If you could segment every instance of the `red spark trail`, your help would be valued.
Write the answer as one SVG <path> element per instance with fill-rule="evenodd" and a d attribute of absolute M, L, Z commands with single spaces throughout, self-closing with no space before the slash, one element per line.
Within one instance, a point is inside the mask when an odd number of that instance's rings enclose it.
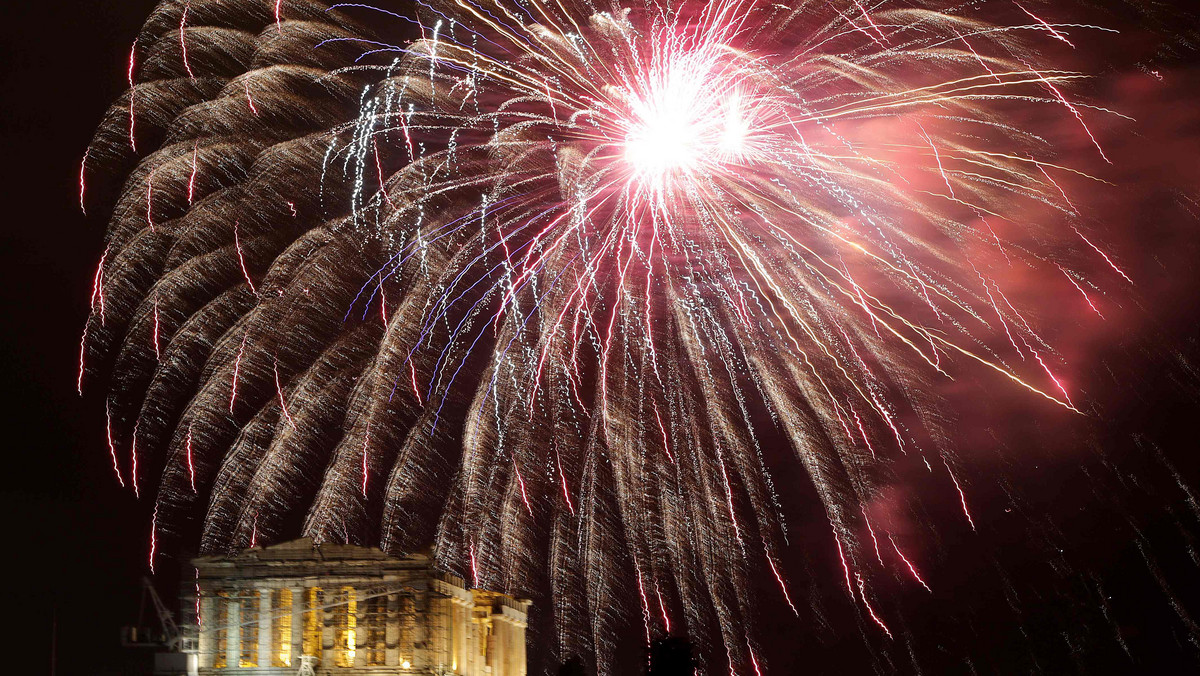
<path fill-rule="evenodd" d="M 151 232 L 156 232 L 156 227 L 153 218 L 152 207 L 153 209 L 153 184 L 154 172 L 151 171 L 147 179 L 146 204 L 146 219 Z"/>
<path fill-rule="evenodd" d="M 1000 310 L 993 296 L 987 279 L 975 267 L 972 262 L 971 266 L 979 278 L 982 284 L 989 302 L 1001 324 L 1010 342 L 1019 355 L 1024 357 L 1023 353 L 1017 343 L 1009 327 L 1009 324 Z"/>
<path fill-rule="evenodd" d="M 249 79 L 245 79 L 243 82 L 244 89 L 250 110 L 256 117 L 260 114 L 254 102 L 249 85 Z"/>
<path fill-rule="evenodd" d="M 138 429 L 141 421 L 135 423 L 131 443 L 131 457 L 132 461 L 131 472 L 131 482 L 136 497 L 140 498 L 140 494 L 138 478 L 138 460 L 137 443 Z"/>
<path fill-rule="evenodd" d="M 861 3 L 859 0 L 854 0 L 854 3 L 868 23 L 876 32 L 882 41 L 887 39 L 879 27 L 870 16 L 866 8 Z"/>
<path fill-rule="evenodd" d="M 872 527 L 864 505 L 861 509 L 864 519 L 867 528 L 874 545 L 874 549 L 878 560 L 882 566 L 883 562 L 878 541 L 875 532 Z"/>
<path fill-rule="evenodd" d="M 85 367 L 86 349 L 88 337 L 88 330 L 90 326 L 90 322 L 86 322 L 80 344 L 79 367 L 77 378 L 77 393 L 82 397 L 82 383 L 85 372 Z"/>
<path fill-rule="evenodd" d="M 928 584 L 924 581 L 914 566 L 899 548 L 891 534 L 889 532 L 888 537 L 897 554 L 907 567 L 914 578 L 928 591 L 932 594 L 932 591 Z"/>
<path fill-rule="evenodd" d="M 654 406 L 654 410 L 656 415 L 656 419 L 662 436 L 664 450 L 672 463 L 675 464 L 675 459 L 670 450 L 670 446 L 667 432 L 656 404 Z"/>
<path fill-rule="evenodd" d="M 405 145 L 410 161 L 414 161 L 416 157 L 406 115 L 402 113 L 399 116 L 400 122 L 405 140 Z"/>
<path fill-rule="evenodd" d="M 671 624 L 657 580 L 655 580 L 655 589 L 660 608 L 661 613 L 665 628 L 665 632 L 669 635 L 671 631 Z"/>
<path fill-rule="evenodd" d="M 561 482 L 563 495 L 570 512 L 573 516 L 575 514 L 575 510 L 571 501 L 566 478 L 562 467 L 561 458 L 556 450 L 555 454 L 557 467 Z"/>
<path fill-rule="evenodd" d="M 959 35 L 959 40 L 965 45 L 975 58 L 978 63 L 995 79 L 997 83 L 1002 83 L 1002 81 L 988 65 L 985 60 L 981 57 L 971 44 L 968 42 L 964 36 Z"/>
<path fill-rule="evenodd" d="M 195 78 L 189 62 L 186 38 L 186 25 L 188 14 L 190 10 L 190 0 L 185 3 L 181 18 L 179 30 L 179 35 L 181 47 L 182 61 L 185 69 L 190 79 L 194 80 Z"/>
<path fill-rule="evenodd" d="M 385 181 L 385 175 L 379 154 L 378 143 L 372 142 L 376 171 L 378 178 L 380 193 L 388 204 L 393 210 L 397 210 L 397 206 L 392 200 L 386 188 Z"/>
<path fill-rule="evenodd" d="M 423 405 L 414 362 L 410 359 L 408 363 L 410 370 L 412 389 L 419 405 Z"/>
<path fill-rule="evenodd" d="M 650 625 L 650 612 L 648 602 L 648 598 L 645 591 L 641 569 L 636 556 L 631 558 L 633 558 L 638 585 L 644 627 L 646 646 L 649 647 L 652 641 Z"/>
<path fill-rule="evenodd" d="M 94 313 L 98 305 L 102 325 L 106 323 L 105 306 L 105 299 L 103 287 L 104 281 L 104 268 L 110 249 L 107 246 L 99 261 L 93 281 L 93 287 L 91 301 L 91 308 Z"/>
<path fill-rule="evenodd" d="M 848 443 L 852 445 L 854 444 L 854 438 L 848 424 L 842 414 L 842 406 L 835 400 L 831 403 L 833 403 L 835 414 L 841 426 Z"/>
<path fill-rule="evenodd" d="M 192 434 L 192 427 L 189 425 L 186 436 L 185 443 L 185 447 L 186 461 L 188 469 L 190 486 L 195 495 L 197 491 L 195 480 L 195 469 L 192 444 L 193 439 Z"/>
<path fill-rule="evenodd" d="M 936 315 L 940 318 L 943 314 L 929 296 L 929 290 L 928 286 L 909 260 L 905 257 L 904 262 L 909 271 L 911 278 L 915 280 L 920 288 L 924 301 Z M 935 358 L 937 355 L 936 347 L 931 341 L 931 348 L 934 352 Z"/>
<path fill-rule="evenodd" d="M 526 509 L 530 516 L 533 516 L 533 513 L 526 489 L 526 486 L 514 456 L 514 471 L 517 478 L 523 502 Z"/>
<path fill-rule="evenodd" d="M 288 409 L 284 394 L 281 385 L 278 368 L 278 361 L 276 360 L 273 367 L 274 375 L 274 380 L 281 407 L 282 412 L 289 425 L 294 429 L 296 425 Z"/>
<path fill-rule="evenodd" d="M 86 182 L 86 166 L 90 151 L 90 147 L 84 154 L 80 163 L 79 180 L 79 202 L 81 211 L 85 217 L 87 213 L 85 204 Z"/>
<path fill-rule="evenodd" d="M 762 676 L 762 672 L 761 670 L 754 651 L 748 640 L 747 639 L 747 644 L 752 665 L 756 676 Z"/>
<path fill-rule="evenodd" d="M 160 340 L 160 324 L 159 303 L 158 298 L 156 295 L 153 306 L 153 328 L 152 341 L 156 357 L 156 361 L 161 361 Z"/>
<path fill-rule="evenodd" d="M 1056 87 L 1039 72 L 1028 65 L 1030 64 L 1023 62 L 1039 80 L 1041 84 L 1050 90 L 1055 96 L 1072 114 L 1077 120 L 1105 162 L 1111 165 L 1112 161 L 1108 158 L 1103 149 L 1084 120 L 1082 115 L 1078 109 L 1064 96 L 1060 90 Z"/>
<path fill-rule="evenodd" d="M 857 580 L 860 594 L 864 605 L 873 621 L 885 632 L 889 639 L 894 638 L 888 627 L 877 614 L 870 604 L 865 593 L 865 585 L 864 581 L 860 575 L 856 573 L 855 576 Z"/>
<path fill-rule="evenodd" d="M 734 530 L 735 537 L 740 544 L 742 542 L 741 531 L 736 517 L 734 508 L 732 490 L 724 461 L 718 448 L 717 458 L 724 484 L 727 505 L 729 513 Z"/>
<path fill-rule="evenodd" d="M 960 497 L 960 501 L 963 512 L 972 530 L 976 530 L 974 522 L 968 507 L 964 492 L 957 478 L 950 467 L 947 460 L 943 457 L 943 462 L 946 467 L 954 485 Z"/>
<path fill-rule="evenodd" d="M 149 568 L 152 575 L 155 574 L 155 562 L 157 547 L 157 526 L 158 508 L 156 504 L 152 518 L 149 558 Z"/>
<path fill-rule="evenodd" d="M 1073 48 L 1075 47 L 1065 36 L 1037 15 L 1030 12 L 1018 3 L 1014 2 L 1017 7 L 1044 27 L 1054 38 L 1063 42 Z"/>
<path fill-rule="evenodd" d="M 882 49 L 887 49 L 887 47 L 877 38 L 868 31 L 860 26 L 854 19 L 838 10 L 838 12 L 846 22 L 850 24 L 856 31 L 860 32 L 875 43 Z M 871 23 L 869 16 L 868 19 L 868 23 Z M 858 6 L 861 10 L 861 5 Z"/>
<path fill-rule="evenodd" d="M 130 147 L 133 152 L 137 152 L 135 133 L 136 127 L 136 119 L 135 102 L 136 88 L 134 80 L 134 76 L 138 43 L 137 39 L 135 39 L 131 48 L 128 66 L 128 72 L 127 77 L 130 89 L 129 96 L 129 137 Z"/>
<path fill-rule="evenodd" d="M 277 32 L 282 36 L 281 16 L 282 0 L 276 0 L 274 6 L 274 15 Z"/>
<path fill-rule="evenodd" d="M 943 166 L 940 154 L 936 145 L 920 123 L 918 121 L 917 125 L 921 130 L 921 134 L 927 142 L 932 150 L 937 164 L 939 173 L 948 189 L 950 198 L 956 199 L 953 187 L 949 178 Z"/>
<path fill-rule="evenodd" d="M 893 434 L 899 449 L 903 454 L 907 455 L 907 453 L 902 436 L 890 413 L 879 400 L 874 391 L 871 389 L 870 394 L 876 409 L 884 419 Z"/>
<path fill-rule="evenodd" d="M 844 554 L 844 552 L 840 538 L 835 528 L 834 532 L 839 558 L 844 571 L 847 588 L 852 599 L 855 595 L 850 579 L 850 570 Z"/>
<path fill-rule="evenodd" d="M 130 58 L 128 62 L 127 75 L 127 80 L 130 87 L 135 87 L 134 79 L 136 60 L 136 52 L 138 44 L 138 40 L 136 37 L 131 46 Z"/>
<path fill-rule="evenodd" d="M 874 311 L 868 305 L 860 287 L 850 274 L 844 263 L 843 266 L 847 279 L 855 290 L 858 304 L 867 314 L 871 320 L 873 328 L 877 338 L 882 338 L 879 328 L 878 321 Z"/>
<path fill-rule="evenodd" d="M 194 201 L 195 185 L 198 168 L 198 141 L 195 141 L 192 157 L 191 167 L 191 171 L 188 184 L 187 200 L 190 207 Z"/>
<path fill-rule="evenodd" d="M 1059 269 L 1072 285 L 1077 289 L 1093 312 L 1103 319 L 1105 317 L 1096 306 L 1089 295 L 1083 287 L 1077 282 L 1073 276 L 1060 266 L 1058 266 Z"/>
<path fill-rule="evenodd" d="M 1036 165 L 1045 178 L 1057 189 L 1071 210 L 1077 212 L 1078 210 L 1065 191 L 1049 174 L 1041 163 L 1037 163 Z M 1074 226 L 1071 227 L 1075 230 Z"/>
<path fill-rule="evenodd" d="M 370 426 L 368 425 L 364 438 L 362 449 L 362 461 L 361 468 L 362 476 L 361 491 L 364 498 L 367 498 L 368 494 L 369 471 L 368 464 L 368 457 L 370 434 Z"/>
<path fill-rule="evenodd" d="M 550 107 L 552 116 L 557 126 L 559 122 L 555 105 L 555 101 L 551 93 L 548 79 L 544 82 L 547 100 Z"/>
<path fill-rule="evenodd" d="M 1107 254 L 1085 236 L 1076 228 L 1073 225 L 1072 228 L 1081 239 L 1086 243 L 1102 257 L 1110 267 L 1129 283 L 1134 284 L 1133 280 L 1119 267 L 1115 264 Z"/>
<path fill-rule="evenodd" d="M 235 221 L 234 231 L 235 245 L 236 250 L 240 266 L 244 277 L 247 282 L 252 293 L 257 295 L 257 292 L 246 265 L 239 235 L 239 222 Z"/>
<path fill-rule="evenodd" d="M 203 616 L 201 612 L 201 594 L 199 578 L 199 569 L 195 567 L 195 615 L 197 622 L 197 626 L 200 631 L 203 631 Z"/>
<path fill-rule="evenodd" d="M 776 579 L 784 596 L 786 602 L 796 616 L 799 617 L 798 611 L 791 599 L 784 581 L 772 557 L 768 554 L 766 557 L 770 568 Z"/>
<path fill-rule="evenodd" d="M 229 409 L 231 414 L 233 414 L 237 396 L 237 390 L 241 363 L 249 333 L 248 327 L 243 336 L 235 362 L 231 382 L 231 392 Z"/>
<path fill-rule="evenodd" d="M 475 544 L 473 540 L 469 544 L 469 557 L 472 576 L 472 588 L 478 588 L 479 582 L 478 565 L 475 552 Z"/>
<path fill-rule="evenodd" d="M 878 457 L 869 436 L 866 431 L 862 420 L 857 411 L 851 408 L 851 412 L 853 413 L 861 436 L 873 459 Z"/>
<path fill-rule="evenodd" d="M 112 461 L 115 474 L 121 487 L 125 488 L 125 483 L 120 472 L 116 449 L 113 437 L 112 428 L 112 420 L 110 404 L 106 399 L 105 407 L 106 409 L 106 436 L 108 447 Z"/>
<path fill-rule="evenodd" d="M 1041 356 L 1042 355 L 1027 342 L 1026 345 L 1030 350 L 1047 375 L 1063 395 L 1069 407 L 1074 411 L 1079 412 L 1075 407 L 1065 387 L 1059 379 L 1050 369 Z"/>

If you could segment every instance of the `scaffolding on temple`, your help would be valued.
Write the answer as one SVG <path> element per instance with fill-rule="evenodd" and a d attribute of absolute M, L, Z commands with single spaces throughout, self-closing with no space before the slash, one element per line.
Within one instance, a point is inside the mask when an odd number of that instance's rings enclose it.
<path fill-rule="evenodd" d="M 245 676 L 353 674 L 441 674 L 517 676 L 526 675 L 525 632 L 529 602 L 494 592 L 469 589 L 461 578 L 434 570 L 427 554 L 391 558 L 379 550 L 348 545 L 318 545 L 304 539 L 264 548 L 252 548 L 230 557 L 206 557 L 194 560 L 195 585 L 183 602 L 186 609 L 180 645 L 189 645 L 188 675 L 197 676 L 237 673 Z"/>

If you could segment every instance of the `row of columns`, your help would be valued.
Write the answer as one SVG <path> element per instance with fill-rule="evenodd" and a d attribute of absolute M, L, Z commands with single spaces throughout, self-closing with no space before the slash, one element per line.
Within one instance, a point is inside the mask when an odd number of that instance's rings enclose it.
<path fill-rule="evenodd" d="M 400 594 L 392 593 L 387 596 L 385 628 L 385 666 L 402 667 L 407 663 L 413 670 L 438 666 L 447 673 L 469 676 L 526 676 L 525 635 L 526 615 L 505 605 L 477 605 L 475 594 L 437 579 L 425 613 L 418 613 L 416 607 L 400 608 Z M 290 589 L 292 600 L 288 674 L 300 667 L 304 644 L 306 587 L 260 587 L 229 591 L 229 597 L 218 596 L 210 591 L 202 593 L 200 601 L 201 630 L 199 639 L 200 667 L 211 669 L 217 662 L 217 602 L 226 603 L 224 661 L 227 669 L 238 669 L 242 657 L 243 604 L 256 603 L 258 634 L 253 659 L 259 669 L 273 667 L 282 646 L 274 645 L 274 593 L 280 589 Z M 338 629 L 329 619 L 335 614 L 329 608 L 318 610 L 321 638 L 317 656 L 324 667 L 335 665 Z M 355 667 L 367 667 L 368 651 L 367 600 L 363 598 L 371 593 L 365 588 L 355 588 L 358 592 Z M 320 605 L 329 605 L 343 585 L 325 588 L 326 596 Z M 415 651 L 418 642 L 426 642 L 430 650 Z M 250 596 L 255 590 L 259 593 L 256 600 Z"/>
<path fill-rule="evenodd" d="M 503 605 L 497 611 L 490 603 L 478 604 L 474 593 L 438 580 L 435 589 L 440 593 L 437 598 L 431 599 L 431 625 L 435 632 L 435 651 L 438 657 L 437 665 L 448 673 L 474 676 L 487 674 L 491 676 L 526 676 L 525 635 L 526 622 L 525 614 Z"/>
<path fill-rule="evenodd" d="M 256 603 L 258 635 L 252 659 L 258 668 L 275 667 L 284 647 L 275 645 L 275 623 L 274 594 L 282 588 L 291 591 L 291 634 L 286 653 L 291 669 L 299 666 L 304 644 L 306 587 L 262 587 L 256 589 L 230 590 L 228 598 L 208 592 L 202 593 L 200 603 L 199 663 L 202 668 L 212 668 L 218 661 L 218 603 L 225 603 L 226 612 L 223 624 L 225 632 L 224 662 L 227 668 L 238 668 L 241 663 L 243 623 L 249 621 L 242 611 L 244 604 Z M 417 665 L 413 647 L 419 637 L 415 635 L 420 625 L 409 616 L 414 609 L 401 613 L 399 594 L 394 593 L 387 596 L 385 620 L 385 666 Z M 368 653 L 372 647 L 365 644 L 370 634 L 367 622 L 367 601 L 361 597 L 369 595 L 367 590 L 356 588 L 358 594 L 354 667 L 367 667 Z M 334 615 L 332 608 L 318 609 L 321 635 L 316 657 L 327 666 L 334 663 L 338 629 L 329 619 Z M 331 605 L 332 594 L 341 590 L 340 586 L 325 590 L 327 596 L 319 605 Z M 256 590 L 258 599 L 251 598 Z M 408 635 L 402 637 L 402 628 Z"/>

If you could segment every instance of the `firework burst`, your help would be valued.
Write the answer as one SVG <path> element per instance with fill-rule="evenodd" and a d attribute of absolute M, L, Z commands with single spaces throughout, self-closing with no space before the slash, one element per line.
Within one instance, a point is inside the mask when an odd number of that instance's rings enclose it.
<path fill-rule="evenodd" d="M 613 671 L 615 642 L 632 622 L 649 637 L 679 630 L 723 650 L 732 671 L 756 671 L 753 577 L 767 572 L 778 595 L 794 608 L 782 551 L 789 536 L 774 466 L 797 463 L 811 477 L 834 536 L 814 545 L 840 555 L 846 593 L 886 638 L 893 635 L 872 591 L 872 577 L 892 569 L 929 588 L 892 533 L 874 531 L 865 508 L 895 458 L 918 458 L 972 516 L 929 382 L 976 369 L 1065 411 L 1078 411 L 1054 348 L 1002 282 L 1016 271 L 1051 269 L 1087 298 L 1094 283 L 1055 254 L 1066 243 L 1112 267 L 1111 285 L 1131 282 L 1099 234 L 1087 231 L 1062 184 L 1099 180 L 1055 162 L 1054 138 L 1025 120 L 1067 120 L 1093 143 L 1097 165 L 1107 160 L 1088 126 L 1109 113 L 1071 97 L 1080 74 L 1038 65 L 1028 45 L 1103 29 L 1054 23 L 1022 8 L 1024 23 L 1000 27 L 954 11 L 852 1 L 792 6 L 743 0 L 616 5 L 582 2 L 418 2 L 414 19 L 362 5 L 196 0 L 161 4 L 133 47 L 128 97 L 113 107 L 86 156 L 84 176 L 98 166 L 130 176 L 115 206 L 85 336 L 84 355 L 116 352 L 110 421 L 117 475 L 136 486 L 161 472 L 154 523 L 156 548 L 198 516 L 204 550 L 226 551 L 295 533 L 407 551 L 433 543 L 441 564 L 484 586 L 544 598 L 559 655 L 594 654 L 600 672 Z M 421 37 L 400 45 L 387 36 L 413 30 Z"/>

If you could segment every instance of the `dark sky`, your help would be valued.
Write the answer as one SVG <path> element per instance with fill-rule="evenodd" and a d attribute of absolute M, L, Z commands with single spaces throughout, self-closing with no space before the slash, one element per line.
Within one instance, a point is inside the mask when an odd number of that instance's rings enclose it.
<path fill-rule="evenodd" d="M 1097 376 L 1108 419 L 1063 442 L 1062 430 L 1020 429 L 1005 452 L 1031 456 L 1004 469 L 1024 498 L 1015 501 L 998 486 L 976 481 L 974 499 L 991 513 L 986 545 L 962 527 L 945 529 L 928 572 L 939 592 L 929 599 L 905 596 L 908 624 L 923 655 L 971 653 L 973 662 L 947 658 L 947 673 L 1045 671 L 1194 673 L 1200 663 L 1200 598 L 1194 540 L 1200 532 L 1182 485 L 1199 487 L 1197 379 L 1196 221 L 1168 197 L 1196 176 L 1182 162 L 1200 138 L 1200 83 L 1193 54 L 1159 59 L 1168 80 L 1161 88 L 1140 92 L 1133 58 L 1101 85 L 1144 112 L 1138 138 L 1122 151 L 1138 171 L 1164 174 L 1140 201 L 1131 235 L 1153 247 L 1162 284 L 1150 284 L 1140 310 L 1154 319 L 1093 354 L 1098 370 L 1137 374 L 1129 380 Z M 5 617 L 20 630 L 5 629 L 5 659 L 30 660 L 27 670 L 6 661 L 6 673 L 49 673 L 51 627 L 57 617 L 59 674 L 96 674 L 120 659 L 117 628 L 136 619 L 150 521 L 145 507 L 115 485 L 105 447 L 102 387 L 95 383 L 82 399 L 74 391 L 79 339 L 104 226 L 102 215 L 83 218 L 77 207 L 78 166 L 83 151 L 106 106 L 123 91 L 128 45 L 154 2 L 147 0 L 40 1 L 4 3 L 0 43 L 0 132 L 3 152 L 0 337 L 0 386 L 5 394 L 0 505 Z M 847 635 L 828 629 L 797 637 L 804 625 L 779 624 L 768 632 L 777 664 L 799 664 L 780 656 L 795 651 L 815 673 L 856 673 L 868 663 L 850 608 L 826 608 L 831 624 L 851 627 Z M 990 413 L 1021 428 L 1020 409 Z M 1070 573 L 1051 580 L 1057 549 Z M 1060 628 L 1083 624 L 1091 629 L 1059 638 Z M 1061 454 L 1047 452 L 1046 438 L 1065 445 Z M 832 571 L 819 569 L 811 572 L 818 586 Z M 1114 593 L 1107 607 L 1096 589 Z M 1124 655 L 1116 636 L 1125 641 L 1133 657 Z"/>
<path fill-rule="evenodd" d="M 98 387 L 82 400 L 72 392 L 78 342 L 89 294 L 88 269 L 93 269 L 105 222 L 100 218 L 83 219 L 76 205 L 78 164 L 95 124 L 112 99 L 123 90 L 123 64 L 138 26 L 154 3 L 147 0 L 93 1 L 7 2 L 0 11 L 0 131 L 4 153 L 2 191 L 4 225 L 0 227 L 1 323 L 0 383 L 3 388 L 4 470 L 0 477 L 0 511 L 3 567 L 10 570 L 5 597 L 5 636 L 19 665 L 4 666 L 13 673 L 49 674 L 51 624 L 57 607 L 61 674 L 104 673 L 85 666 L 111 663 L 118 657 L 118 626 L 136 617 L 145 525 L 142 510 L 105 475 L 103 402 Z"/>

